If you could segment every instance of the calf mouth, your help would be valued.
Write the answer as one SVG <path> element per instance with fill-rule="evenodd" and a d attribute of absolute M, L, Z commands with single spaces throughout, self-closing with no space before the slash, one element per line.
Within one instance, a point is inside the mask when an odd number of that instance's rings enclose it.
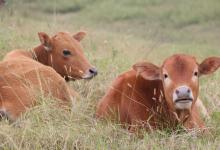
<path fill-rule="evenodd" d="M 193 99 L 191 98 L 180 98 L 178 99 L 177 100 L 176 98 L 175 103 L 188 103 L 193 101 Z"/>
<path fill-rule="evenodd" d="M 97 75 L 86 75 L 84 76 L 76 76 L 78 77 L 74 76 L 76 77 L 69 76 L 65 76 L 64 78 L 67 82 L 70 81 L 81 80 L 79 79 L 89 80 L 95 77 Z"/>
<path fill-rule="evenodd" d="M 89 75 L 87 76 L 88 75 L 84 76 L 83 75 L 82 79 L 89 80 L 95 77 L 97 75 Z"/>
<path fill-rule="evenodd" d="M 179 98 L 174 101 L 176 109 L 181 110 L 187 110 L 191 108 L 193 99 L 188 97 L 186 98 Z"/>
<path fill-rule="evenodd" d="M 97 73 L 93 74 L 94 73 L 90 73 L 88 74 L 84 74 L 86 75 L 82 76 L 82 79 L 89 80 L 93 78 L 97 75 Z"/>

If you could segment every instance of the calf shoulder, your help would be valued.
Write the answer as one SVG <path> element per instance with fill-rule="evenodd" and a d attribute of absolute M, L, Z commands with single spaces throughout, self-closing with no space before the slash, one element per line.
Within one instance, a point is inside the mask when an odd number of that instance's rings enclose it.
<path fill-rule="evenodd" d="M 125 92 L 125 89 L 127 85 L 127 81 L 130 74 L 130 71 L 127 72 L 120 75 L 114 80 L 104 96 L 98 103 L 97 108 L 96 116 L 100 118 L 104 118 L 110 115 L 111 117 L 114 113 L 118 113 L 117 112 L 120 114 L 122 110 L 118 108 L 121 108 L 122 98 L 128 94 L 128 93 Z"/>

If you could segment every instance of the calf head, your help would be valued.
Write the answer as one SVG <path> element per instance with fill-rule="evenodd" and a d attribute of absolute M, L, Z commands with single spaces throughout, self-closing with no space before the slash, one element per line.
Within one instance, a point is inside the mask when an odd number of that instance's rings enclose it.
<path fill-rule="evenodd" d="M 47 65 L 51 66 L 52 67 L 62 76 L 67 80 L 84 79 L 90 79 L 96 75 L 97 75 L 97 71 L 96 68 L 91 65 L 88 61 L 84 55 L 82 45 L 81 47 L 80 41 L 85 37 L 86 33 L 84 32 L 79 32 L 73 35 L 69 34 L 71 33 L 61 32 L 57 33 L 54 37 L 49 37 L 46 33 L 42 32 L 41 31 L 38 35 L 44 50 L 45 52 L 46 50 L 46 55 Z"/>
<path fill-rule="evenodd" d="M 135 64 L 133 67 L 144 79 L 149 80 L 161 80 L 162 82 L 164 95 L 169 108 L 174 111 L 177 110 L 190 110 L 195 103 L 198 96 L 199 86 L 199 76 L 212 73 L 220 67 L 220 57 L 210 57 L 206 59 L 201 63 L 197 63 L 195 58 L 190 56 L 181 54 L 177 54 L 170 57 L 166 59 L 161 67 L 159 67 L 153 64 L 145 62 Z"/>

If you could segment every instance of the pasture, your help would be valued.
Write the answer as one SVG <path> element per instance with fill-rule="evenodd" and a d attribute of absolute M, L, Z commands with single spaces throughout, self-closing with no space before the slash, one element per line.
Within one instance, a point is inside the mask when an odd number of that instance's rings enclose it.
<path fill-rule="evenodd" d="M 0 60 L 8 52 L 14 49 L 24 49 L 29 50 L 40 44 L 37 33 L 43 31 L 51 35 L 59 31 L 68 31 L 74 33 L 79 30 L 85 30 L 88 34 L 82 42 L 86 56 L 92 64 L 98 68 L 99 74 L 94 79 L 87 81 L 82 80 L 68 83 L 82 96 L 73 105 L 71 112 L 54 107 L 54 101 L 49 97 L 39 96 L 39 104 L 27 112 L 16 122 L 11 124 L 6 120 L 0 121 L 0 149 L 7 149 L 119 149 L 220 149 L 220 70 L 213 75 L 201 77 L 200 86 L 200 97 L 211 115 L 211 119 L 206 121 L 207 126 L 212 134 L 197 136 L 195 131 L 188 133 L 180 133 L 165 131 L 157 131 L 150 133 L 144 133 L 143 139 L 129 133 L 118 124 L 110 121 L 98 121 L 94 117 L 97 102 L 102 97 L 114 78 L 121 73 L 131 68 L 132 65 L 138 61 L 143 60 L 151 61 L 156 64 L 161 64 L 165 58 L 175 53 L 182 53 L 194 55 L 200 63 L 207 56 L 220 56 L 220 0 L 186 0 L 182 1 L 174 0 L 122 0 L 118 1 L 114 0 L 48 0 L 44 1 L 40 0 L 6 0 L 5 6 L 0 6 Z"/>

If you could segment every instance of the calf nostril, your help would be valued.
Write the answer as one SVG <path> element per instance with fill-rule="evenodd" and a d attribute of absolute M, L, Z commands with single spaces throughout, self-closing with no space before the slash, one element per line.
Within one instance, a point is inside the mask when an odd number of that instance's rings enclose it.
<path fill-rule="evenodd" d="M 95 68 L 90 68 L 89 71 L 91 74 L 96 75 L 97 75 L 97 69 Z"/>
<path fill-rule="evenodd" d="M 96 72 L 92 69 L 89 69 L 90 74 L 91 73 L 92 73 Z"/>
<path fill-rule="evenodd" d="M 177 93 L 175 94 L 179 94 L 179 90 L 174 91 Z"/>
<path fill-rule="evenodd" d="M 189 88 L 187 91 L 187 93 L 190 93 L 191 92 Z"/>

